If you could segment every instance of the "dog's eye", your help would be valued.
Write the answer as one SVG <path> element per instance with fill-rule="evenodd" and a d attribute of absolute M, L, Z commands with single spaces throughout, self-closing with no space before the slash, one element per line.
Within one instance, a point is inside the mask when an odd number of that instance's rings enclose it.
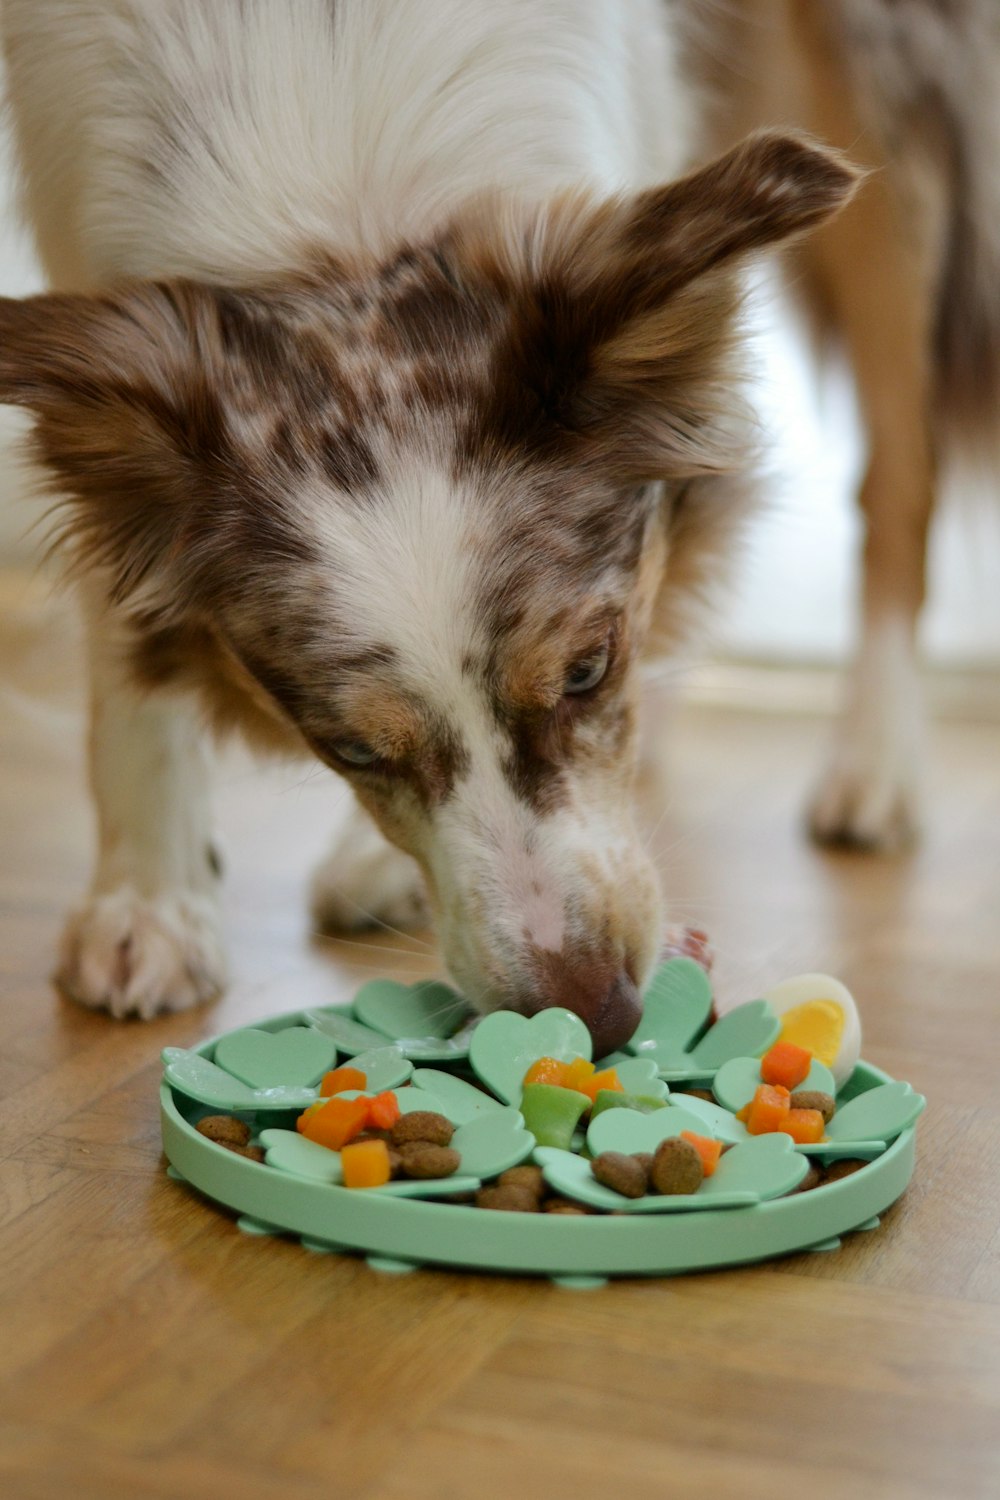
<path fill-rule="evenodd" d="M 609 646 L 606 642 L 598 652 L 573 664 L 569 669 L 564 682 L 564 693 L 572 695 L 585 693 L 598 685 L 606 673 L 609 659 Z"/>
<path fill-rule="evenodd" d="M 379 758 L 377 752 L 369 745 L 362 741 L 338 741 L 331 747 L 335 755 L 341 760 L 350 765 L 358 767 L 370 766 Z"/>

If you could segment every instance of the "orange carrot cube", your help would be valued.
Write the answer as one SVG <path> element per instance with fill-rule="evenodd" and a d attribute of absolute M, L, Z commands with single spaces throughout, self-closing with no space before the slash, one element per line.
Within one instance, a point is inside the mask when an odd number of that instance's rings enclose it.
<path fill-rule="evenodd" d="M 782 1132 L 789 1134 L 797 1144 L 814 1144 L 822 1141 L 824 1133 L 824 1119 L 821 1111 L 811 1109 L 789 1108 L 785 1121 L 779 1128 Z"/>
<path fill-rule="evenodd" d="M 700 1157 L 705 1177 L 713 1175 L 715 1171 L 722 1153 L 722 1142 L 714 1139 L 702 1136 L 690 1131 L 682 1131 L 680 1136 L 694 1146 Z"/>
<path fill-rule="evenodd" d="M 311 1108 L 298 1118 L 297 1127 L 306 1138 L 333 1150 L 339 1150 L 364 1129 L 367 1122 L 370 1101 L 364 1098 L 349 1100 L 334 1096 L 317 1108 Z"/>
<path fill-rule="evenodd" d="M 321 1080 L 319 1092 L 322 1099 L 349 1090 L 362 1091 L 366 1088 L 367 1080 L 364 1072 L 351 1066 L 340 1066 L 326 1073 Z"/>
<path fill-rule="evenodd" d="M 808 1075 L 813 1060 L 811 1052 L 807 1049 L 786 1041 L 779 1041 L 765 1054 L 761 1061 L 761 1076 L 763 1083 L 771 1085 L 780 1085 L 791 1090 L 795 1089 Z"/>
<path fill-rule="evenodd" d="M 557 1059 L 550 1057 L 542 1057 L 535 1061 L 528 1069 L 523 1080 L 524 1084 L 542 1083 L 552 1086 L 563 1086 L 564 1076 L 567 1064 Z"/>
<path fill-rule="evenodd" d="M 579 1091 L 587 1095 L 593 1104 L 596 1100 L 597 1093 L 602 1090 L 609 1091 L 625 1092 L 624 1087 L 618 1077 L 617 1071 L 612 1067 L 593 1074 L 579 1085 Z"/>
<path fill-rule="evenodd" d="M 350 1188 L 369 1188 L 382 1186 L 390 1180 L 391 1173 L 389 1153 L 385 1141 L 376 1139 L 345 1145 L 341 1152 L 344 1186 Z"/>
<path fill-rule="evenodd" d="M 393 1091 L 384 1091 L 367 1100 L 368 1108 L 367 1127 L 375 1129 L 389 1129 L 399 1118 L 401 1113 L 396 1095 Z"/>
<path fill-rule="evenodd" d="M 762 1084 L 756 1091 L 751 1103 L 749 1115 L 746 1121 L 746 1127 L 749 1134 L 758 1135 L 782 1130 L 790 1109 L 790 1091 L 784 1086 Z"/>
<path fill-rule="evenodd" d="M 752 1107 L 752 1100 L 735 1112 L 735 1118 L 744 1123 L 748 1122 Z"/>
<path fill-rule="evenodd" d="M 577 1057 L 566 1066 L 563 1078 L 562 1086 L 580 1092 L 587 1092 L 587 1084 L 595 1075 L 595 1068 L 594 1064 L 581 1057 Z"/>

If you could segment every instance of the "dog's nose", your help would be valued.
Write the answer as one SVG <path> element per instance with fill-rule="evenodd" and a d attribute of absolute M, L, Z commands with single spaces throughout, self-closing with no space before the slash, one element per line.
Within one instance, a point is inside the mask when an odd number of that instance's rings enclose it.
<path fill-rule="evenodd" d="M 621 972 L 616 976 L 611 985 L 592 1008 L 588 1005 L 576 1005 L 572 1007 L 588 1025 L 593 1041 L 593 1057 L 598 1059 L 624 1045 L 634 1034 L 642 1014 L 641 999 L 637 987 L 625 973 Z"/>
<path fill-rule="evenodd" d="M 536 991 L 522 1008 L 528 1015 L 549 1007 L 563 1007 L 579 1015 L 591 1032 L 594 1058 L 598 1059 L 626 1043 L 636 1030 L 643 1011 L 638 988 L 624 970 L 613 971 L 608 964 L 568 962 L 561 955 L 545 954 L 538 964 L 540 981 Z"/>

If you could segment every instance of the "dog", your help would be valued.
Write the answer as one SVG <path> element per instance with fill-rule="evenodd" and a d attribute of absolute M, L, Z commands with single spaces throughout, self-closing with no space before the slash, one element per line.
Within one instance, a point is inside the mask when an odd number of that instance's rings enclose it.
<path fill-rule="evenodd" d="M 835 245 L 858 179 L 842 153 L 786 128 L 753 133 L 706 160 L 713 118 L 699 17 L 654 0 L 5 0 L 4 41 L 24 204 L 53 291 L 0 305 L 0 398 L 34 414 L 34 449 L 60 498 L 58 532 L 85 605 L 91 685 L 90 769 L 100 828 L 94 884 L 65 935 L 60 983 L 76 999 L 119 1016 L 180 1009 L 215 994 L 223 982 L 218 863 L 211 840 L 205 729 L 238 730 L 267 751 L 314 754 L 352 787 L 358 807 L 314 898 L 321 917 L 356 919 L 355 903 L 396 924 L 415 914 L 426 891 L 450 974 L 476 1008 L 569 1006 L 589 1024 L 599 1056 L 631 1036 L 664 924 L 659 882 L 633 822 L 643 664 L 671 651 L 739 525 L 753 466 L 739 318 L 746 261 L 814 230 Z M 801 123 L 854 152 L 856 137 L 812 116 Z M 890 439 L 920 469 L 914 434 Z"/>

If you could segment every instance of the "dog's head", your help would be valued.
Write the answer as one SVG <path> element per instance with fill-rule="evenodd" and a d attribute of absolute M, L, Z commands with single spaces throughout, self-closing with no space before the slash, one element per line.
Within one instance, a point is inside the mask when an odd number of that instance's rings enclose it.
<path fill-rule="evenodd" d="M 676 548 L 699 544 L 680 498 L 687 487 L 740 464 L 744 445 L 732 382 L 739 257 L 821 220 L 849 196 L 853 174 L 830 154 L 789 137 L 759 137 L 686 180 L 602 204 L 574 194 L 536 206 L 494 198 L 473 204 L 439 235 L 380 264 L 326 260 L 262 287 L 233 290 L 186 282 L 129 284 L 100 296 L 46 296 L 0 308 L 0 396 L 35 410 L 37 447 L 69 501 L 66 539 L 107 581 L 110 598 L 131 624 L 135 673 L 149 682 L 196 681 L 210 688 L 218 712 L 294 734 L 347 779 L 388 837 L 418 859 L 430 889 L 450 970 L 479 1007 L 566 1005 L 587 1019 L 603 1052 L 630 1036 L 662 926 L 657 879 L 629 816 L 637 711 L 636 665 L 673 577 L 691 570 Z"/>

